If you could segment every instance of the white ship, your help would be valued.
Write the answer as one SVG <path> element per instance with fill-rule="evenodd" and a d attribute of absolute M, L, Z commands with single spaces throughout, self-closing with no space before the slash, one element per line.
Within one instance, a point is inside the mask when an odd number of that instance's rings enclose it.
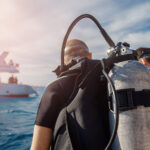
<path fill-rule="evenodd" d="M 0 96 L 11 97 L 27 97 L 33 94 L 37 94 L 36 92 L 31 86 L 23 84 L 18 84 L 18 79 L 12 75 L 8 80 L 8 83 L 1 83 L 0 81 Z M 8 53 L 9 52 L 3 52 L 0 56 L 0 73 L 3 72 L 11 73 L 11 74 L 15 73 L 19 73 L 18 66 L 19 66 L 18 64 L 14 64 L 14 63 L 11 59 L 8 64 L 7 62 L 6 64 L 5 58 L 7 57 Z"/>

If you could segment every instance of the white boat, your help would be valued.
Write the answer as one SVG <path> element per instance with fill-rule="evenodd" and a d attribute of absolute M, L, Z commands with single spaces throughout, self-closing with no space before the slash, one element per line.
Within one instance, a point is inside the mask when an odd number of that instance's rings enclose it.
<path fill-rule="evenodd" d="M 0 96 L 13 97 L 27 97 L 34 94 L 38 94 L 36 92 L 31 86 L 23 84 L 18 84 L 18 79 L 12 75 L 8 80 L 8 83 L 0 83 Z M 3 52 L 0 56 L 0 72 L 14 73 L 19 73 L 18 66 L 19 66 L 18 64 L 14 64 L 14 63 L 11 59 L 8 64 L 7 62 L 6 64 L 5 58 L 7 57 L 8 53 L 9 52 Z"/>

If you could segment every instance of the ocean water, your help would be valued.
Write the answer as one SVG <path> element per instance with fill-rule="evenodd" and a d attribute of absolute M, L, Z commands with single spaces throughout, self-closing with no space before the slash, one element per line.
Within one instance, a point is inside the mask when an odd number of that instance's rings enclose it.
<path fill-rule="evenodd" d="M 33 128 L 37 110 L 41 97 L 44 91 L 44 88 L 36 88 L 36 92 L 37 91 L 39 95 L 34 97 L 22 98 L 12 98 L 0 97 L 0 150 L 29 150 L 31 145 L 32 138 L 33 132 Z"/>

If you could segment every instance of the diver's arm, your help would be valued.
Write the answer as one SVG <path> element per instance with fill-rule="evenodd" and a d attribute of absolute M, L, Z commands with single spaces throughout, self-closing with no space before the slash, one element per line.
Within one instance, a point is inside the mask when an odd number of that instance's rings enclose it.
<path fill-rule="evenodd" d="M 49 150 L 50 148 L 51 141 L 52 137 L 52 129 L 45 127 L 37 125 L 34 126 L 34 131 L 33 136 L 31 148 L 30 150 Z"/>

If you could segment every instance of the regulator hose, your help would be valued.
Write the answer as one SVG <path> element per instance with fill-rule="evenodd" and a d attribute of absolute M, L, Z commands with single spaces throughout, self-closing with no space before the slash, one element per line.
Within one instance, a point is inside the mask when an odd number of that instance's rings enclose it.
<path fill-rule="evenodd" d="M 102 58 L 101 63 L 103 70 L 102 68 L 102 72 L 106 78 L 110 85 L 112 89 L 112 93 L 114 97 L 114 101 L 113 102 L 114 106 L 113 110 L 114 109 L 113 113 L 114 115 L 114 121 L 115 119 L 114 127 L 112 133 L 112 134 L 108 143 L 105 149 L 105 150 L 109 150 L 111 147 L 111 146 L 113 143 L 117 134 L 117 132 L 119 121 L 119 116 L 118 103 L 118 99 L 114 84 L 113 83 L 111 79 L 108 75 L 105 70 L 105 68 L 104 63 Z"/>
<path fill-rule="evenodd" d="M 108 44 L 109 44 L 110 47 L 115 47 L 115 45 L 111 38 L 109 36 L 106 32 L 102 27 L 98 21 L 95 17 L 89 14 L 84 14 L 79 16 L 70 24 L 70 25 L 65 35 L 62 46 L 61 51 L 61 69 L 63 69 L 64 65 L 64 51 L 66 44 L 68 38 L 70 33 L 75 25 L 82 19 L 84 18 L 88 18 L 90 19 L 96 24 L 100 31 L 103 36 Z"/>

